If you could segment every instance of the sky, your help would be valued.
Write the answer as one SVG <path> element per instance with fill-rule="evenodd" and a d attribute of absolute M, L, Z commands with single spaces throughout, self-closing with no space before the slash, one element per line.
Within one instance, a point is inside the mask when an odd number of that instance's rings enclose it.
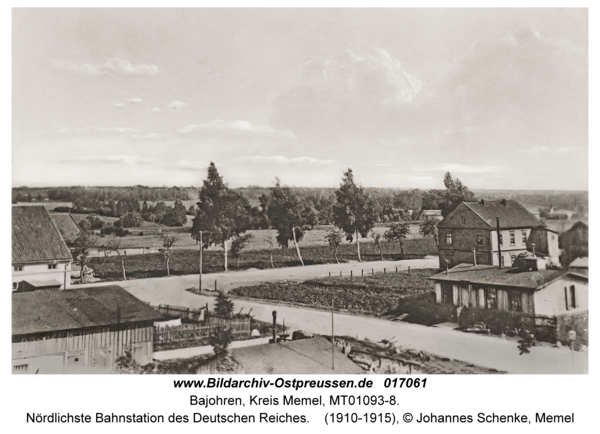
<path fill-rule="evenodd" d="M 289 186 L 338 187 L 345 169 L 352 168 L 356 181 L 365 187 L 443 188 L 443 174 L 448 171 L 472 189 L 588 189 L 588 15 L 586 9 L 51 9 L 12 9 L 12 186 L 107 185 L 200 186 L 212 161 L 231 188 L 251 185 L 272 186 L 277 178 Z"/>

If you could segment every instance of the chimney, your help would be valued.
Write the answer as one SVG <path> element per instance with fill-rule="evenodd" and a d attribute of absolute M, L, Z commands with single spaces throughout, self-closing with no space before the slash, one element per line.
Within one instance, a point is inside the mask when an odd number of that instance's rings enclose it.
<path fill-rule="evenodd" d="M 535 243 L 532 243 L 532 251 L 534 258 L 535 256 Z"/>
<path fill-rule="evenodd" d="M 482 199 L 481 198 L 480 203 L 483 207 L 485 205 L 485 201 L 486 200 Z"/>
<path fill-rule="evenodd" d="M 476 266 L 477 266 L 476 255 L 476 249 L 473 249 L 473 265 Z"/>
<path fill-rule="evenodd" d="M 502 199 L 501 202 L 504 207 L 506 207 L 506 199 Z"/>
<path fill-rule="evenodd" d="M 277 343 L 277 314 L 276 310 L 274 310 L 272 311 L 273 321 L 273 336 L 271 344 L 272 343 Z"/>
<path fill-rule="evenodd" d="M 497 234 L 498 248 L 498 252 L 499 268 L 502 268 L 502 263 L 501 244 L 501 239 L 500 224 L 499 217 L 496 217 L 497 225 Z"/>

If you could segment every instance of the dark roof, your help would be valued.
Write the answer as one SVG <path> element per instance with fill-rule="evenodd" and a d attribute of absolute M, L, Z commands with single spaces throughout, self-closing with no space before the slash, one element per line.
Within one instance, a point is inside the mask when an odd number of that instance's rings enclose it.
<path fill-rule="evenodd" d="M 116 284 L 101 287 L 70 290 L 25 292 L 12 294 L 12 335 L 19 335 L 86 328 L 136 322 L 160 320 L 163 316 Z"/>
<path fill-rule="evenodd" d="M 12 263 L 44 262 L 55 260 L 68 260 L 73 258 L 65 242 L 56 226 L 43 206 L 12 206 Z"/>
<path fill-rule="evenodd" d="M 431 280 L 470 283 L 489 285 L 517 287 L 533 289 L 537 289 L 555 279 L 567 273 L 563 270 L 551 270 L 525 271 L 519 272 L 514 268 L 499 268 L 496 266 L 482 265 L 477 266 L 454 268 L 448 270 L 448 275 L 444 272 L 431 276 Z"/>
<path fill-rule="evenodd" d="M 577 258 L 569 264 L 569 267 L 578 268 L 588 268 L 588 257 L 580 257 L 578 258 Z"/>
<path fill-rule="evenodd" d="M 331 367 L 332 360 L 331 343 L 321 336 L 317 337 L 275 344 L 267 344 L 241 348 L 237 348 L 231 351 L 232 356 L 243 368 L 245 373 L 254 375 L 262 374 L 360 374 L 365 372 L 341 352 L 339 348 L 334 347 L 334 371 Z"/>
<path fill-rule="evenodd" d="M 490 201 L 486 200 L 483 205 L 479 202 L 463 202 L 462 204 L 472 211 L 484 221 L 488 225 L 493 228 L 496 228 L 496 217 L 500 218 L 500 229 L 523 228 L 545 228 L 544 223 L 533 215 L 523 206 L 518 202 L 514 200 L 506 200 L 505 205 L 500 201 Z M 447 219 L 452 213 L 440 223 L 440 226 L 444 226 Z"/>
<path fill-rule="evenodd" d="M 72 215 L 69 213 L 54 213 L 49 215 L 54 222 L 62 236 L 65 241 L 70 241 L 76 238 L 82 231 Z"/>

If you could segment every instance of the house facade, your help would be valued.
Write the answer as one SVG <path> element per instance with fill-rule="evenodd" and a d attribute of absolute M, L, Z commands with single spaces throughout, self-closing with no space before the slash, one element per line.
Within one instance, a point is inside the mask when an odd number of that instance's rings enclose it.
<path fill-rule="evenodd" d="M 12 294 L 12 370 L 14 374 L 83 374 L 114 373 L 118 358 L 129 353 L 137 363 L 144 365 L 152 361 L 153 351 L 154 321 L 163 320 L 163 316 L 119 286 L 111 285 L 97 288 L 86 288 L 63 291 L 16 292 Z"/>
<path fill-rule="evenodd" d="M 477 202 L 464 202 L 460 204 L 438 224 L 439 240 L 439 254 L 440 268 L 453 267 L 460 264 L 487 265 L 495 265 L 510 266 L 520 254 L 530 252 L 548 258 L 549 262 L 558 263 L 560 255 L 558 244 L 558 234 L 547 229 L 543 223 L 517 202 L 512 200 L 492 201 L 483 201 Z"/>
<path fill-rule="evenodd" d="M 454 305 L 458 308 L 468 306 L 477 310 L 485 310 L 495 312 L 506 311 L 513 314 L 527 314 L 536 318 L 555 318 L 556 338 L 566 342 L 569 330 L 575 330 L 582 341 L 587 345 L 588 321 L 588 277 L 580 273 L 570 271 L 529 268 L 501 268 L 493 266 L 480 265 L 478 266 L 460 266 L 430 277 L 434 282 L 437 303 Z"/>
<path fill-rule="evenodd" d="M 41 206 L 12 206 L 12 291 L 25 291 L 55 289 L 66 289 L 70 288 L 72 256 L 60 232 L 45 208 Z"/>

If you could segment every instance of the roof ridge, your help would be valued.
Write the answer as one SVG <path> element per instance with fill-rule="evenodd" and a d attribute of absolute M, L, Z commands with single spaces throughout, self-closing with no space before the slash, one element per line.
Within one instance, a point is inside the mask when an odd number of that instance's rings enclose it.
<path fill-rule="evenodd" d="M 493 228 L 493 226 L 489 223 L 488 223 L 486 219 L 485 219 L 475 210 L 466 202 L 461 202 L 466 205 L 465 206 L 479 217 L 484 223 Z M 480 203 L 478 202 L 469 202 L 472 203 Z"/>

